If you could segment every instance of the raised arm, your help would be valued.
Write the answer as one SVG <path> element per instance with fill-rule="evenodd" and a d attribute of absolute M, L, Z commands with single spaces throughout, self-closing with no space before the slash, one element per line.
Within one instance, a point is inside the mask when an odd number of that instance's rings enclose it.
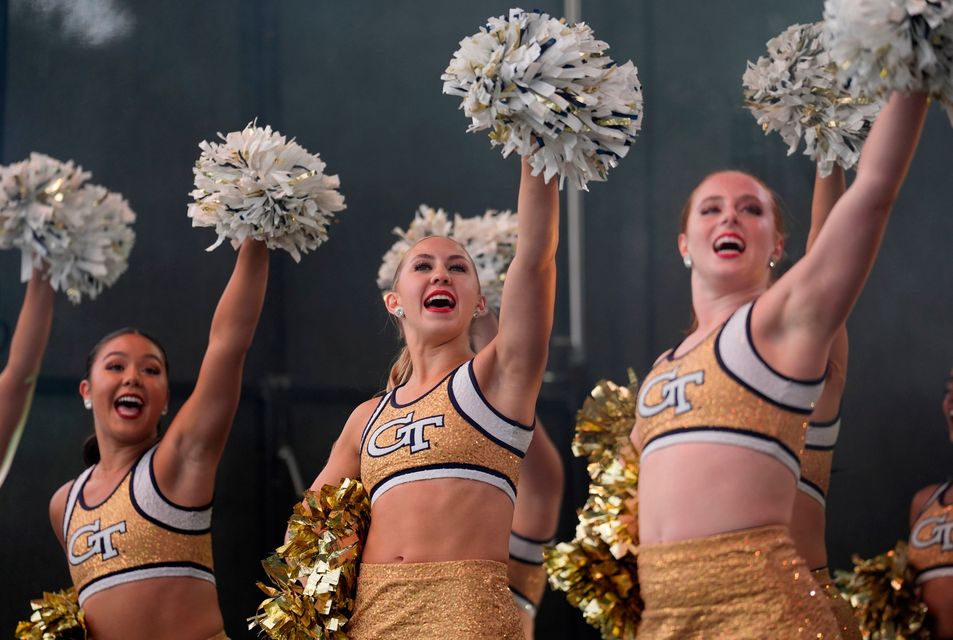
<path fill-rule="evenodd" d="M 812 420 L 823 422 L 835 419 L 839 414 L 846 378 L 848 359 L 848 339 L 846 323 L 842 323 L 836 333 L 830 348 L 828 373 L 823 391 L 815 406 Z M 806 252 L 810 252 L 813 245 L 834 206 L 846 190 L 845 172 L 839 165 L 835 165 L 830 175 L 823 177 L 816 171 L 811 212 L 811 225 L 808 236 Z"/>
<path fill-rule="evenodd" d="M 770 363 L 779 366 L 783 373 L 800 377 L 811 376 L 823 369 L 832 338 L 849 314 L 869 274 L 881 242 L 889 215 L 911 161 L 921 133 L 927 107 L 926 95 L 894 93 L 879 115 L 863 148 L 856 178 L 834 207 L 807 255 L 765 293 L 753 319 L 754 339 Z"/>
<path fill-rule="evenodd" d="M 528 163 L 523 159 L 518 204 L 517 252 L 508 270 L 503 289 L 497 337 L 482 351 L 484 360 L 478 368 L 478 375 L 485 370 L 485 375 L 479 380 L 491 401 L 497 403 L 497 408 L 517 419 L 516 413 L 523 414 L 522 419 L 531 420 L 535 401 L 545 368 L 554 311 L 559 198 L 555 178 L 547 186 L 541 176 L 533 177 Z M 510 399 L 509 395 L 520 395 L 521 400 Z M 483 370 L 484 363 L 489 366 Z"/>
<path fill-rule="evenodd" d="M 54 293 L 49 283 L 44 280 L 45 271 L 34 268 L 11 341 L 8 360 L 0 376 L 0 485 L 2 485 L 9 470 L 15 450 L 27 416 L 51 328 L 54 302 Z"/>
<path fill-rule="evenodd" d="M 214 313 L 207 348 L 194 390 L 172 422 L 156 457 L 157 472 L 160 476 L 160 485 L 174 502 L 177 494 L 188 505 L 202 504 L 210 499 L 217 465 L 226 442 L 239 401 L 244 360 L 253 338 L 262 309 L 268 276 L 268 251 L 262 242 L 246 240 L 240 249 L 233 272 Z"/>

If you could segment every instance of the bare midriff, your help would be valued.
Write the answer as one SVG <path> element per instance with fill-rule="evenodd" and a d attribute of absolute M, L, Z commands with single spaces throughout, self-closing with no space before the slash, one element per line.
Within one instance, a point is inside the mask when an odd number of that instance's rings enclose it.
<path fill-rule="evenodd" d="M 183 577 L 165 577 L 148 579 L 116 586 L 91 595 L 83 604 L 90 637 L 100 640 L 123 640 L 145 637 L 156 640 L 208 639 L 224 629 L 215 586 L 205 580 Z"/>
<path fill-rule="evenodd" d="M 953 639 L 953 577 L 940 577 L 922 583 L 922 599 L 928 608 L 928 614 L 933 638 L 940 640 Z"/>
<path fill-rule="evenodd" d="M 706 443 L 683 443 L 654 451 L 642 461 L 639 472 L 639 537 L 642 544 L 656 544 L 704 537 L 761 526 L 789 524 L 796 491 L 796 478 L 786 466 L 768 455 L 738 446 Z"/>
<path fill-rule="evenodd" d="M 827 558 L 825 538 L 826 517 L 824 507 L 811 497 L 799 490 L 796 495 L 790 529 L 793 540 L 800 556 L 805 559 L 811 570 L 827 567 Z"/>
<path fill-rule="evenodd" d="M 389 564 L 405 562 L 412 563 L 480 559 L 507 562 L 508 539 L 514 506 L 504 492 L 492 486 L 471 480 L 450 478 L 419 481 L 394 487 L 376 501 L 372 509 L 371 526 L 361 562 Z"/>

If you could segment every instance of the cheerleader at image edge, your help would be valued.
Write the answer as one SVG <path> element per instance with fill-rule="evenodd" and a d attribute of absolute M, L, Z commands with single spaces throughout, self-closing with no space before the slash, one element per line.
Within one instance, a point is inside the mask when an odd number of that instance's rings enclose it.
<path fill-rule="evenodd" d="M 0 375 L 0 485 L 1 487 L 9 471 L 20 438 L 27 419 L 48 338 L 51 330 L 54 302 L 54 292 L 46 278 L 45 269 L 34 268 L 28 284 L 15 329 L 10 344 L 9 355 L 5 366 Z"/>
<path fill-rule="evenodd" d="M 911 503 L 910 516 L 911 532 L 908 547 L 908 560 L 917 572 L 917 581 L 921 590 L 921 598 L 928 608 L 928 625 L 935 640 L 953 640 L 953 481 L 949 477 L 944 483 L 926 486 L 916 493 Z M 942 407 L 950 441 L 953 444 L 953 368 L 946 381 Z"/>
<path fill-rule="evenodd" d="M 210 525 L 215 475 L 239 401 L 244 360 L 252 341 L 263 305 L 268 273 L 268 251 L 262 242 L 246 240 L 240 249 L 234 270 L 214 313 L 207 347 L 194 390 L 160 439 L 158 428 L 169 402 L 169 364 L 164 350 L 156 340 L 135 329 L 121 329 L 105 336 L 88 355 L 86 375 L 78 387 L 86 408 L 92 411 L 95 433 L 83 450 L 89 468 L 54 494 L 50 504 L 51 524 L 66 553 L 71 575 L 91 636 L 99 640 L 122 640 L 141 636 L 145 628 L 155 640 L 226 638 L 213 573 Z"/>
<path fill-rule="evenodd" d="M 468 640 L 476 638 L 522 640 L 518 610 L 507 587 L 507 552 L 520 466 L 533 436 L 535 405 L 545 367 L 554 309 L 558 223 L 558 193 L 555 179 L 546 185 L 523 161 L 518 202 L 518 245 L 503 288 L 498 334 L 476 355 L 470 347 L 472 321 L 487 312 L 472 259 L 457 242 L 437 235 L 424 238 L 409 249 L 398 268 L 391 291 L 384 295 L 385 308 L 396 320 L 406 343 L 391 372 L 387 392 L 358 406 L 349 417 L 312 489 L 340 483 L 343 477 L 361 478 L 371 497 L 371 523 L 361 562 L 354 614 L 345 629 L 351 640 L 441 639 Z"/>
<path fill-rule="evenodd" d="M 890 212 L 920 137 L 928 101 L 922 94 L 893 94 L 877 119 L 862 152 L 855 181 L 835 205 L 809 253 L 769 287 L 772 271 L 784 249 L 777 198 L 761 181 L 748 174 L 727 170 L 709 175 L 692 192 L 684 210 L 678 248 L 691 274 L 692 307 L 698 324 L 683 342 L 659 358 L 640 389 L 633 441 L 640 454 L 639 503 L 639 575 L 645 609 L 638 635 L 643 639 L 708 637 L 713 634 L 736 638 L 841 638 L 830 608 L 788 535 L 807 421 L 820 394 L 834 338 L 850 312 L 872 267 Z"/>

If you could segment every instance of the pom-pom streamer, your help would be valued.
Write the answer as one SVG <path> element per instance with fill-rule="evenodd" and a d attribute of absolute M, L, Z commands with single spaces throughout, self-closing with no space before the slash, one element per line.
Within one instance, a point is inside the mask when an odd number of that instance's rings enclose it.
<path fill-rule="evenodd" d="M 123 197 L 100 186 L 86 183 L 91 175 L 71 161 L 65 163 L 39 153 L 32 153 L 29 159 L 0 169 L 0 249 L 20 249 L 22 258 L 21 280 L 28 281 L 34 268 L 46 268 L 52 289 L 66 292 L 71 302 L 78 303 L 84 295 L 94 299 L 106 286 L 111 286 L 125 270 L 135 238 L 131 225 L 135 220 L 135 215 Z"/>
<path fill-rule="evenodd" d="M 202 151 L 193 171 L 195 178 L 188 213 L 194 227 L 214 227 L 219 238 L 208 250 L 214 250 L 227 239 L 237 249 L 246 238 L 263 241 L 272 249 L 284 249 L 298 262 L 301 254 L 316 248 L 327 239 L 327 228 L 335 213 L 345 209 L 344 198 L 338 190 L 339 177 L 324 175 L 325 164 L 317 154 L 310 154 L 293 140 L 289 141 L 269 126 L 259 128 L 253 121 L 241 131 L 218 135 L 224 142 L 204 141 L 198 145 Z"/>
<path fill-rule="evenodd" d="M 343 629 L 353 612 L 360 556 L 370 523 L 370 505 L 367 493 L 360 481 L 345 478 L 339 486 L 325 485 L 319 492 L 305 491 L 303 502 L 296 504 L 288 524 L 287 542 L 261 563 L 273 586 L 258 583 L 259 588 L 268 596 L 260 605 L 255 616 L 249 618 L 249 630 L 257 627 L 270 638 L 285 640 L 346 640 L 347 636 Z"/>
<path fill-rule="evenodd" d="M 793 154 L 803 138 L 805 145 L 804 153 L 817 163 L 821 176 L 829 175 L 835 162 L 845 169 L 851 169 L 858 161 L 861 147 L 881 106 L 880 100 L 851 94 L 837 77 L 837 69 L 823 45 L 823 23 L 795 24 L 767 42 L 767 54 L 754 63 L 748 62 L 743 81 L 746 104 L 766 133 L 777 131 L 788 146 L 788 155 Z"/>
<path fill-rule="evenodd" d="M 924 625 L 927 609 L 920 599 L 915 583 L 914 573 L 907 561 L 907 544 L 900 540 L 894 549 L 870 559 L 862 559 L 856 554 L 853 558 L 854 567 L 852 572 L 835 571 L 835 581 L 844 596 L 850 603 L 859 622 L 863 637 L 872 640 L 892 640 L 898 638 L 909 640 L 928 640 L 930 636 Z"/>
<path fill-rule="evenodd" d="M 638 383 L 630 370 L 630 385 L 623 387 L 605 380 L 599 382 L 578 412 L 573 450 L 576 457 L 586 456 L 589 461 L 587 469 L 591 478 L 588 501 L 578 512 L 579 519 L 574 540 L 545 550 L 545 562 L 552 588 L 566 592 L 568 601 L 581 610 L 587 622 L 599 630 L 603 639 L 634 640 L 643 608 L 639 591 L 637 569 L 637 503 L 638 457 L 629 439 L 634 420 Z"/>
<path fill-rule="evenodd" d="M 561 187 L 566 179 L 578 189 L 586 189 L 588 181 L 604 181 L 610 168 L 627 154 L 641 127 L 643 100 L 637 70 L 631 61 L 618 65 L 604 53 L 609 45 L 596 39 L 591 29 L 583 23 L 571 26 L 544 13 L 511 9 L 508 15 L 492 18 L 479 32 L 461 41 L 442 77 L 444 93 L 464 98 L 461 107 L 471 122 L 468 132 L 488 130 L 492 146 L 501 145 L 504 158 L 513 152 L 528 159 L 535 175 L 542 173 L 546 181 L 559 174 Z"/>
<path fill-rule="evenodd" d="M 892 91 L 922 91 L 941 102 L 953 124 L 953 0 L 827 0 L 824 7 L 826 47 L 844 77 L 849 79 L 851 88 L 855 95 L 885 95 Z"/>
<path fill-rule="evenodd" d="M 42 598 L 31 601 L 32 614 L 29 620 L 19 622 L 14 633 L 16 640 L 84 640 L 87 636 L 84 612 L 79 606 L 75 589 L 70 588 L 56 592 L 44 592 Z"/>

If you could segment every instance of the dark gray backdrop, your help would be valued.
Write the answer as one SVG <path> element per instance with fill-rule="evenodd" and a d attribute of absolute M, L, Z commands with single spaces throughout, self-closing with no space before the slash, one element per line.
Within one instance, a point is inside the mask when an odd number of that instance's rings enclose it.
<path fill-rule="evenodd" d="M 205 346 L 209 319 L 234 260 L 230 250 L 203 251 L 215 238 L 209 230 L 191 230 L 185 214 L 198 142 L 259 118 L 321 155 L 341 181 L 348 205 L 326 246 L 296 265 L 285 254 L 274 255 L 266 310 L 245 370 L 245 393 L 219 473 L 215 519 L 216 566 L 228 634 L 246 638 L 243 622 L 261 598 L 252 583 L 263 576 L 256 563 L 277 542 L 294 495 L 275 447 L 291 443 L 308 482 L 319 469 L 350 408 L 381 386 L 397 345 L 373 284 L 381 255 L 391 243 L 390 228 L 406 224 L 421 201 L 468 215 L 515 205 L 517 161 L 503 161 L 482 135 L 467 135 L 458 99 L 442 96 L 439 77 L 458 41 L 509 6 L 501 2 L 350 2 L 223 0 L 197 3 L 85 0 L 74 5 L 114 5 L 126 19 L 126 33 L 105 42 L 79 35 L 62 12 L 43 13 L 30 0 L 7 0 L 3 8 L 2 163 L 18 161 L 34 150 L 80 162 L 99 182 L 125 194 L 138 214 L 137 242 L 127 274 L 98 300 L 73 307 L 61 296 L 35 405 L 10 477 L 0 492 L 1 635 L 28 613 L 27 599 L 69 583 L 65 562 L 48 525 L 47 501 L 55 489 L 82 469 L 79 446 L 92 427 L 75 391 L 87 351 L 100 335 L 119 326 L 135 324 L 161 337 L 169 353 L 176 403 L 188 396 Z M 635 60 L 645 89 L 645 128 L 638 143 L 606 184 L 594 184 L 585 199 L 587 361 L 567 372 L 564 348 L 554 347 L 551 367 L 557 381 L 546 386 L 540 408 L 570 467 L 561 536 L 572 537 L 573 509 L 583 501 L 586 471 L 568 457 L 572 412 L 596 378 L 624 379 L 627 366 L 643 374 L 658 353 L 679 339 L 689 311 L 688 279 L 675 250 L 678 211 L 690 188 L 707 172 L 729 166 L 755 171 L 779 192 L 792 215 L 788 254 L 802 254 L 814 167 L 802 156 L 787 157 L 780 139 L 766 137 L 741 105 L 740 80 L 745 61 L 762 55 L 765 41 L 793 22 L 819 19 L 821 3 L 584 1 L 583 15 L 618 60 Z M 951 125 L 935 108 L 873 275 L 851 321 L 851 358 L 842 432 L 829 504 L 832 565 L 848 566 L 850 553 L 875 554 L 905 535 L 908 500 L 916 488 L 949 475 L 951 460 L 939 407 L 944 376 L 953 362 L 953 273 L 947 260 L 951 222 Z M 594 637 L 560 594 L 549 594 L 539 617 L 540 638 Z M 0 321 L 13 326 L 22 296 L 18 254 L 0 253 Z M 561 283 L 555 343 L 568 333 L 565 285 Z M 548 0 L 534 6 L 560 15 L 562 3 Z"/>

